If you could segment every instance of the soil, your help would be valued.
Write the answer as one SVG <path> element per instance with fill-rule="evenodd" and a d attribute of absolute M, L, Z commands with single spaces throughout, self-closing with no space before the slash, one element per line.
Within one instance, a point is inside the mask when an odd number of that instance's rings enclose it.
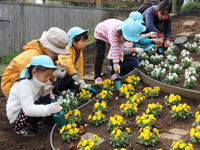
<path fill-rule="evenodd" d="M 1 108 L 0 111 L 0 125 L 1 123 L 0 132 L 0 150 L 17 150 L 21 149 L 34 150 L 48 150 L 52 149 L 50 143 L 50 138 L 51 130 L 54 124 L 54 121 L 52 117 L 47 117 L 44 123 L 49 125 L 51 129 L 43 133 L 35 132 L 36 136 L 32 138 L 29 138 L 18 135 L 13 131 L 14 125 L 9 123 L 7 118 L 5 109 L 7 100 L 6 99 L 0 91 Z M 187 103 L 191 108 L 192 115 L 188 118 L 184 120 L 180 119 L 172 118 L 170 112 L 171 108 L 164 105 L 164 101 L 165 93 L 160 92 L 159 96 L 153 99 L 148 99 L 144 100 L 143 104 L 138 107 L 137 115 L 141 116 L 141 114 L 146 110 L 148 103 L 155 103 L 159 102 L 163 107 L 161 114 L 157 119 L 153 127 L 157 128 L 160 134 L 165 133 L 169 133 L 169 129 L 175 128 L 184 130 L 189 132 L 195 120 L 195 113 L 200 110 L 197 106 L 199 105 L 199 101 L 182 97 L 181 103 Z M 126 102 L 127 99 L 119 97 L 117 101 L 116 98 L 120 94 L 116 89 L 111 99 L 107 105 L 109 111 L 105 114 L 107 121 L 103 124 L 99 126 L 92 125 L 87 119 L 87 116 L 93 112 L 93 108 L 95 101 L 90 102 L 89 104 L 84 107 L 80 109 L 82 118 L 82 120 L 78 125 L 83 125 L 88 124 L 84 131 L 94 133 L 106 140 L 99 146 L 98 150 L 107 150 L 115 149 L 109 143 L 110 133 L 111 132 L 107 130 L 107 126 L 109 118 L 115 114 L 119 114 L 122 115 L 119 108 L 121 103 Z M 130 117 L 125 117 L 123 116 L 126 123 L 125 127 L 129 127 L 131 130 L 130 134 L 133 136 L 129 140 L 130 144 L 125 148 L 128 150 L 145 150 L 143 149 L 155 150 L 161 148 L 164 150 L 169 150 L 173 141 L 172 139 L 160 138 L 157 145 L 154 147 L 147 147 L 138 143 L 138 138 L 139 134 L 138 132 L 139 128 L 135 120 L 136 116 Z M 172 24 L 173 38 L 179 37 L 176 35 L 182 32 L 193 32 L 192 35 L 200 33 L 200 17 L 186 16 L 177 16 L 172 19 Z M 94 61 L 96 52 L 95 49 L 84 53 L 84 75 L 89 74 L 94 70 Z M 70 143 L 63 141 L 58 131 L 57 125 L 53 133 L 53 144 L 55 148 L 61 150 L 68 149 Z M 190 141 L 189 133 L 188 133 L 180 138 L 186 143 L 192 143 L 195 150 L 199 149 L 200 146 Z M 108 62 L 106 58 L 104 61 L 102 70 L 103 74 L 103 79 L 110 78 L 107 70 Z M 195 25 L 189 26 L 183 26 L 184 21 L 196 21 Z M 94 80 L 86 80 L 86 83 L 94 84 Z M 73 142 L 76 146 L 81 139 L 79 138 Z M 109 45 L 106 45 L 106 53 L 108 53 Z M 142 83 L 143 88 L 149 86 L 143 83 Z M 142 90 L 136 89 L 136 92 L 142 92 Z M 95 89 L 100 93 L 100 88 Z M 80 137 L 83 134 L 79 134 Z M 121 147 L 117 147 L 118 149 Z M 193 89 L 196 90 L 200 89 Z M 79 104 L 82 105 L 83 103 Z"/>

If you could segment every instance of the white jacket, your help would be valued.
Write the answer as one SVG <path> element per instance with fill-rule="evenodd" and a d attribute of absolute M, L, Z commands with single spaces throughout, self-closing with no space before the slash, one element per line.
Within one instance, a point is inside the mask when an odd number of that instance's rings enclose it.
<path fill-rule="evenodd" d="M 43 117 L 50 116 L 51 114 L 49 107 L 49 105 L 35 105 L 34 102 L 38 100 L 41 95 L 41 87 L 46 84 L 41 82 L 33 75 L 33 77 L 31 80 L 27 79 L 25 79 L 15 83 L 11 89 L 7 103 L 6 107 L 7 115 L 8 118 L 11 124 L 14 123 L 17 118 L 20 112 L 22 108 L 24 112 L 27 116 L 32 117 Z"/>

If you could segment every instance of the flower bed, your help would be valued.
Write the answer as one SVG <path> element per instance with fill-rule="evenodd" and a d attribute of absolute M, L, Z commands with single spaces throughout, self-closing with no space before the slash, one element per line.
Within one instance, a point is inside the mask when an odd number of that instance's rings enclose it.
<path fill-rule="evenodd" d="M 199 43 L 198 39 L 200 38 L 192 36 L 188 38 L 188 43 L 181 47 L 178 47 L 176 51 L 172 51 L 169 49 L 163 53 L 163 58 L 161 62 L 162 63 L 153 64 L 150 59 L 148 60 L 147 61 L 145 57 L 145 63 L 141 63 L 141 67 L 138 69 L 143 73 L 147 75 L 147 76 L 160 82 L 161 82 L 174 86 L 178 87 L 192 90 L 196 91 L 200 91 L 200 81 L 198 78 L 200 73 L 195 71 L 198 71 L 198 69 L 191 68 L 189 67 L 194 67 L 194 65 L 192 65 L 192 61 L 199 61 L 200 57 L 198 53 L 200 53 L 199 47 L 197 44 Z M 143 65 L 147 63 L 147 66 Z"/>
<path fill-rule="evenodd" d="M 138 86 L 132 90 L 135 96 L 137 92 L 139 96 L 135 97 L 131 96 L 131 93 L 128 97 L 126 92 L 122 90 L 119 91 L 115 90 L 112 91 L 112 97 L 107 101 L 106 110 L 103 114 L 105 115 L 106 121 L 99 125 L 93 124 L 88 118 L 89 115 L 95 115 L 94 110 L 97 106 L 95 99 L 89 103 L 85 106 L 80 109 L 81 115 L 82 120 L 76 125 L 80 126 L 81 125 L 85 127 L 84 131 L 93 133 L 106 140 L 95 149 L 101 150 L 108 149 L 110 150 L 115 148 L 120 149 L 124 148 L 128 150 L 139 150 L 148 148 L 153 150 L 156 149 L 166 149 L 168 150 L 173 147 L 171 146 L 174 140 L 170 139 L 166 139 L 162 137 L 162 133 L 168 133 L 169 129 L 175 128 L 182 129 L 189 132 L 185 135 L 180 138 L 186 143 L 192 143 L 193 147 L 200 148 L 200 146 L 190 140 L 190 130 L 195 126 L 192 126 L 196 120 L 195 115 L 199 108 L 197 107 L 199 104 L 197 101 L 188 99 L 181 97 L 163 93 L 157 88 L 152 87 L 154 93 L 155 91 L 154 97 L 150 97 L 148 92 L 152 90 L 149 87 L 149 86 L 140 81 L 143 88 L 142 89 L 137 82 Z M 151 138 L 150 134 L 148 136 L 143 133 L 144 131 L 140 127 L 137 122 L 141 116 L 145 113 L 153 112 L 152 109 L 155 105 L 156 107 L 155 109 L 159 110 L 159 114 L 155 117 L 151 114 L 149 114 L 154 121 L 153 125 L 151 123 L 152 129 L 148 131 L 152 133 L 152 138 L 149 142 L 148 146 L 145 146 L 145 138 Z M 182 104 L 186 103 L 191 109 L 192 114 L 191 114 L 185 119 L 179 119 L 175 117 L 172 117 L 173 114 L 169 112 L 172 111 L 172 107 L 170 107 L 169 103 L 177 104 L 179 103 Z M 69 147 L 70 143 L 63 140 L 61 134 L 60 136 L 59 131 L 55 130 L 53 137 L 53 141 L 54 147 L 63 150 Z M 137 111 L 135 111 L 131 115 L 127 115 L 122 111 L 125 107 L 129 108 L 131 103 L 138 98 L 143 97 L 143 99 L 135 105 L 133 105 L 134 109 L 135 110 L 137 106 Z M 120 131 L 116 130 L 115 132 L 108 129 L 108 125 L 111 120 L 121 121 L 120 125 L 124 124 L 120 129 Z M 122 143 L 122 146 L 117 146 L 117 138 L 122 136 L 126 139 L 128 139 L 128 143 Z M 78 133 L 79 137 L 78 137 L 72 142 L 77 146 L 81 139 L 80 137 L 84 133 Z M 99 87 L 95 89 L 100 93 L 103 88 Z M 178 99 L 178 103 L 177 103 L 173 103 L 173 98 Z M 84 102 L 80 102 L 79 106 L 85 103 Z M 121 115 L 118 119 L 116 115 Z M 146 96 L 148 95 L 144 93 L 148 93 L 149 98 Z M 192 132 L 196 132 L 193 128 Z M 128 84 L 125 81 L 124 84 Z M 133 88 L 131 86 L 127 88 Z M 111 141 L 112 138 L 114 138 L 112 142 Z M 121 93 L 125 93 L 124 95 Z M 127 132 L 127 136 L 125 136 Z M 111 145 L 115 145 L 114 147 Z M 115 118 L 112 117 L 116 116 Z"/>

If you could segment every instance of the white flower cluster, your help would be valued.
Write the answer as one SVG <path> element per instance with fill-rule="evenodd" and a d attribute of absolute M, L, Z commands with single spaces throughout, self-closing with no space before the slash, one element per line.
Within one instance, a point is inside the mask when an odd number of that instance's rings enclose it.
<path fill-rule="evenodd" d="M 148 57 L 147 53 L 142 53 L 137 55 L 138 59 L 143 60 L 145 60 L 149 59 L 149 55 Z"/>
<path fill-rule="evenodd" d="M 190 76 L 184 80 L 186 81 L 184 82 L 192 83 L 190 82 L 195 82 L 196 81 L 196 77 L 195 76 L 191 76 L 190 78 Z"/>
<path fill-rule="evenodd" d="M 184 49 L 185 50 L 182 50 L 181 54 L 182 58 L 189 57 L 190 56 L 190 52 Z"/>
<path fill-rule="evenodd" d="M 152 48 L 149 50 L 154 51 L 155 51 L 156 53 L 157 49 L 158 48 Z"/>
<path fill-rule="evenodd" d="M 168 61 L 163 62 L 163 60 L 158 66 L 162 68 L 168 69 L 170 65 Z"/>
<path fill-rule="evenodd" d="M 145 66 L 149 64 L 149 61 L 147 60 L 142 60 L 139 65 L 141 68 L 141 66 Z"/>
<path fill-rule="evenodd" d="M 167 50 L 172 50 L 173 51 L 177 50 L 177 46 L 173 44 L 175 43 L 172 42 L 171 43 Z"/>
<path fill-rule="evenodd" d="M 156 52 L 156 55 L 152 55 L 150 58 L 150 60 L 157 60 L 158 59 L 159 60 L 163 58 L 163 55 L 158 55 Z"/>
<path fill-rule="evenodd" d="M 187 42 L 187 43 L 183 45 L 184 48 L 190 51 L 195 52 L 199 50 L 200 49 L 200 45 L 199 47 L 195 41 L 193 44 Z"/>
<path fill-rule="evenodd" d="M 154 68 L 154 65 L 152 64 L 148 64 L 147 66 L 146 64 L 146 69 L 153 68 Z"/>
<path fill-rule="evenodd" d="M 193 58 L 190 58 L 186 57 L 182 59 L 181 58 L 181 62 L 192 62 L 193 60 Z"/>
<path fill-rule="evenodd" d="M 195 37 L 199 37 L 200 39 L 200 34 L 196 34 Z"/>
<path fill-rule="evenodd" d="M 177 73 L 168 73 L 170 74 L 165 77 L 169 77 L 170 80 L 174 79 L 172 78 L 177 78 L 178 77 Z"/>
<path fill-rule="evenodd" d="M 196 68 L 194 67 L 189 67 L 189 68 L 185 70 L 185 76 L 184 74 L 185 78 L 187 78 L 193 76 L 197 77 L 196 70 Z"/>
<path fill-rule="evenodd" d="M 186 48 L 186 49 L 190 49 L 191 45 L 191 43 L 188 42 L 182 46 Z"/>
<path fill-rule="evenodd" d="M 138 54 L 137 57 L 141 56 L 142 57 L 148 57 L 147 53 L 143 52 L 145 53 Z"/>
<path fill-rule="evenodd" d="M 78 103 L 77 98 L 75 96 L 73 92 L 72 92 L 68 89 L 67 91 L 63 91 L 61 96 L 58 97 L 57 102 L 59 102 L 61 106 L 62 103 L 66 103 L 69 104 L 70 103 L 70 99 L 73 99 L 75 103 Z"/>
<path fill-rule="evenodd" d="M 171 68 L 178 69 L 182 69 L 181 65 L 180 67 L 179 64 L 176 64 Z"/>
<path fill-rule="evenodd" d="M 184 86 L 188 88 L 196 86 L 195 81 L 197 80 L 196 77 L 197 77 L 196 72 L 196 68 L 194 67 L 189 67 L 189 68 L 185 70 L 185 77 Z"/>
<path fill-rule="evenodd" d="M 165 52 L 165 54 L 169 52 L 173 52 L 174 51 L 170 48 L 172 47 L 168 47 L 168 48 Z"/>
<path fill-rule="evenodd" d="M 155 69 L 151 72 L 151 75 L 155 78 L 159 78 L 163 73 L 163 77 L 166 70 L 165 68 L 163 69 L 156 66 L 155 65 Z"/>
<path fill-rule="evenodd" d="M 176 56 L 168 55 L 166 61 L 170 63 L 176 63 L 174 62 L 178 59 L 177 58 Z"/>

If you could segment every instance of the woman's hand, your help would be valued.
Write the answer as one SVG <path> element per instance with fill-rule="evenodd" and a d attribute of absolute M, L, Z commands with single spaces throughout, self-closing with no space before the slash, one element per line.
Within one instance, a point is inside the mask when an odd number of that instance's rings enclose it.
<path fill-rule="evenodd" d="M 166 40 L 164 45 L 166 49 L 167 48 L 171 45 L 171 42 L 168 40 Z"/>
<path fill-rule="evenodd" d="M 157 46 L 158 44 L 158 47 L 162 46 L 163 42 L 163 37 L 160 37 L 156 43 Z"/>

